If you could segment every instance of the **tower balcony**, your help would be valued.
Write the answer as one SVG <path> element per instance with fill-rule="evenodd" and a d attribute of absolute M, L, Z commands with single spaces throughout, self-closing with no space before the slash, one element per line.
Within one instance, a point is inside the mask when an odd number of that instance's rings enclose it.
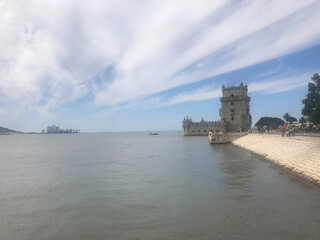
<path fill-rule="evenodd" d="M 246 101 L 250 101 L 250 97 L 246 96 L 235 96 L 231 97 L 222 97 L 220 98 L 220 102 L 225 102 L 238 101 L 242 101 L 242 100 Z"/>

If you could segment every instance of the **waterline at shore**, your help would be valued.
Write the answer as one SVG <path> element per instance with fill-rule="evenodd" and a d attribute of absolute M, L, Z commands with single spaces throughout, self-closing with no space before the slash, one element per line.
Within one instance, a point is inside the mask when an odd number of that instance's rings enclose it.
<path fill-rule="evenodd" d="M 303 178 L 308 181 L 320 186 L 320 138 L 310 139 L 301 137 L 287 138 L 276 136 L 251 134 L 231 142 L 234 144 L 261 155 L 290 171 L 296 175 Z"/>

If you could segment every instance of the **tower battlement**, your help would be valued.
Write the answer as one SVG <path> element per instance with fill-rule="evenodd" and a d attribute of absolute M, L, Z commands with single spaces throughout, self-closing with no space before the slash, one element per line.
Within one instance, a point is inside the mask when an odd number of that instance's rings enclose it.
<path fill-rule="evenodd" d="M 222 87 L 222 91 L 238 90 L 243 90 L 248 91 L 248 87 L 247 85 L 242 83 L 241 81 L 240 84 L 237 86 L 233 85 L 231 86 L 227 86 L 223 85 Z"/>

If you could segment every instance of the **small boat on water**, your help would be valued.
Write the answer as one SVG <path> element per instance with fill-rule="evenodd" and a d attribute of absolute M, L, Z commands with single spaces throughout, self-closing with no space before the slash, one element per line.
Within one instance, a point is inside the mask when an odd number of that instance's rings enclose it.
<path fill-rule="evenodd" d="M 150 132 L 149 135 L 159 135 L 159 133 L 154 132 Z"/>
<path fill-rule="evenodd" d="M 234 140 L 243 136 L 247 135 L 247 133 L 245 132 L 233 132 L 229 133 L 219 132 L 211 132 L 210 130 L 208 137 L 209 143 L 212 144 L 228 143 Z"/>

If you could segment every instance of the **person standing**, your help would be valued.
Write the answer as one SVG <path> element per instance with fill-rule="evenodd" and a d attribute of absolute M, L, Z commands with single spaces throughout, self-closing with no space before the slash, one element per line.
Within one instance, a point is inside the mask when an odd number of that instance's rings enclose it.
<path fill-rule="evenodd" d="M 287 138 L 289 136 L 289 132 L 287 123 L 285 121 L 283 126 L 284 130 L 284 134 Z"/>
<path fill-rule="evenodd" d="M 284 138 L 284 128 L 281 124 L 280 129 L 282 138 L 283 136 Z"/>

